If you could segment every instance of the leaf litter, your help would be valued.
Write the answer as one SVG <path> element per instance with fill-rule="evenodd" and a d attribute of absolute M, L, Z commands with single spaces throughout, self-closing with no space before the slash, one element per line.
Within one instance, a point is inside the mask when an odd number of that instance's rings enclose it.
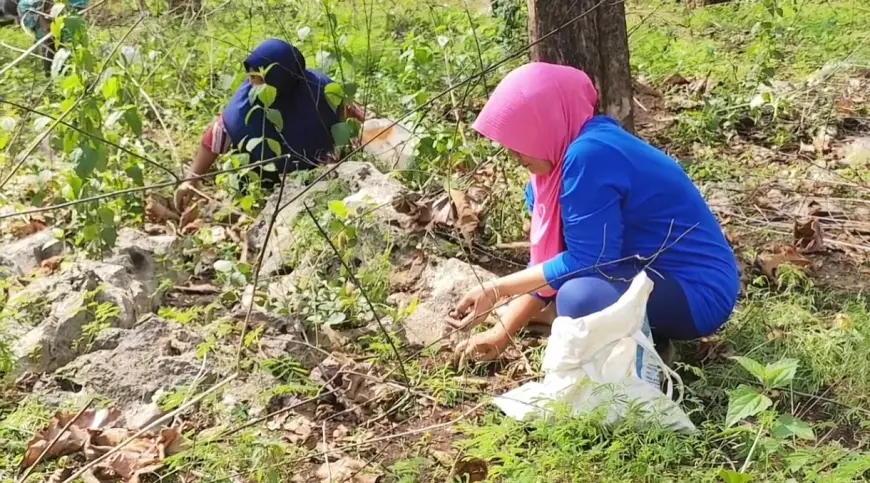
<path fill-rule="evenodd" d="M 153 402 L 125 414 L 117 408 L 85 410 L 65 431 L 64 428 L 76 417 L 75 413 L 59 412 L 54 416 L 47 427 L 37 432 L 28 443 L 20 467 L 23 472 L 38 462 L 79 453 L 87 462 L 101 457 L 134 435 L 163 414 Z M 89 477 L 100 482 L 112 481 L 137 482 L 142 475 L 153 472 L 162 467 L 167 457 L 182 452 L 187 446 L 187 440 L 182 434 L 180 426 L 159 428 L 145 432 L 115 453 L 94 466 Z M 38 458 L 48 448 L 43 459 Z M 50 444 L 57 437 L 55 444 Z"/>

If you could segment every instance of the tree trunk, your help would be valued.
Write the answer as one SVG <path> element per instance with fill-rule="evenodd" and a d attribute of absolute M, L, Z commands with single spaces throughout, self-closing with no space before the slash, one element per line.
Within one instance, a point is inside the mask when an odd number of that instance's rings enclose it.
<path fill-rule="evenodd" d="M 529 22 L 530 38 L 533 43 L 546 36 L 544 40 L 535 44 L 531 50 L 532 60 L 573 66 L 584 70 L 593 80 L 599 92 L 599 110 L 617 120 L 627 129 L 633 131 L 633 95 L 630 68 L 624 4 L 618 0 L 529 0 Z"/>

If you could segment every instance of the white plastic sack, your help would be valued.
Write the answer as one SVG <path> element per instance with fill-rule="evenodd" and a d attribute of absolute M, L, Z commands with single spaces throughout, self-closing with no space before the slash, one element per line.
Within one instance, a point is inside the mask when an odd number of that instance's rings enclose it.
<path fill-rule="evenodd" d="M 547 406 L 553 402 L 570 404 L 574 415 L 584 415 L 603 408 L 610 423 L 623 419 L 631 408 L 640 408 L 650 420 L 658 421 L 662 426 L 681 431 L 694 431 L 695 427 L 679 406 L 682 396 L 676 403 L 671 399 L 675 379 L 682 390 L 682 382 L 678 375 L 664 364 L 653 346 L 646 317 L 646 305 L 654 284 L 642 271 L 632 282 L 626 293 L 613 305 L 597 313 L 577 319 L 559 317 L 554 321 L 542 365 L 545 376 L 542 382 L 529 383 L 494 399 L 494 403 L 510 417 L 521 420 L 544 416 L 551 413 Z M 666 395 L 661 392 L 660 376 L 663 372 L 667 381 Z"/>

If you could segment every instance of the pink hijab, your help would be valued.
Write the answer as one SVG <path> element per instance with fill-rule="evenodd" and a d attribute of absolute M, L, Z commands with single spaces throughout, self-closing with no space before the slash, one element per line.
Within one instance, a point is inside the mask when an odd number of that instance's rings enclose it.
<path fill-rule="evenodd" d="M 532 265 L 536 265 L 547 261 L 564 251 L 560 203 L 563 159 L 570 144 L 576 139 L 584 125 L 594 116 L 598 98 L 597 90 L 588 75 L 582 71 L 571 67 L 538 62 L 524 65 L 510 72 L 498 85 L 472 127 L 484 136 L 515 152 L 551 162 L 554 169 L 546 176 L 531 175 L 531 184 L 535 196 L 530 237 L 530 253 Z M 547 297 L 553 293 L 541 293 Z"/>

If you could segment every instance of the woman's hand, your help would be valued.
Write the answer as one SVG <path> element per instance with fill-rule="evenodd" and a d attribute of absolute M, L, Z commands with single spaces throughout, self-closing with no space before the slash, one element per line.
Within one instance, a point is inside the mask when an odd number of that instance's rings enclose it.
<path fill-rule="evenodd" d="M 465 329 L 473 327 L 484 321 L 491 310 L 500 298 L 497 281 L 475 287 L 465 295 L 451 312 L 446 320 L 453 327 L 459 329 Z"/>
<path fill-rule="evenodd" d="M 507 345 L 510 339 L 509 335 L 500 327 L 494 327 L 484 332 L 476 334 L 464 340 L 457 345 L 455 350 L 455 354 L 458 359 L 460 366 L 464 364 L 465 360 L 469 358 L 478 361 L 488 361 L 493 360 L 500 356 Z"/>
<path fill-rule="evenodd" d="M 178 187 L 175 192 L 174 201 L 175 209 L 180 213 L 184 213 L 185 210 L 194 197 L 197 196 L 198 186 L 198 181 L 194 180 L 186 181 L 180 185 Z"/>

